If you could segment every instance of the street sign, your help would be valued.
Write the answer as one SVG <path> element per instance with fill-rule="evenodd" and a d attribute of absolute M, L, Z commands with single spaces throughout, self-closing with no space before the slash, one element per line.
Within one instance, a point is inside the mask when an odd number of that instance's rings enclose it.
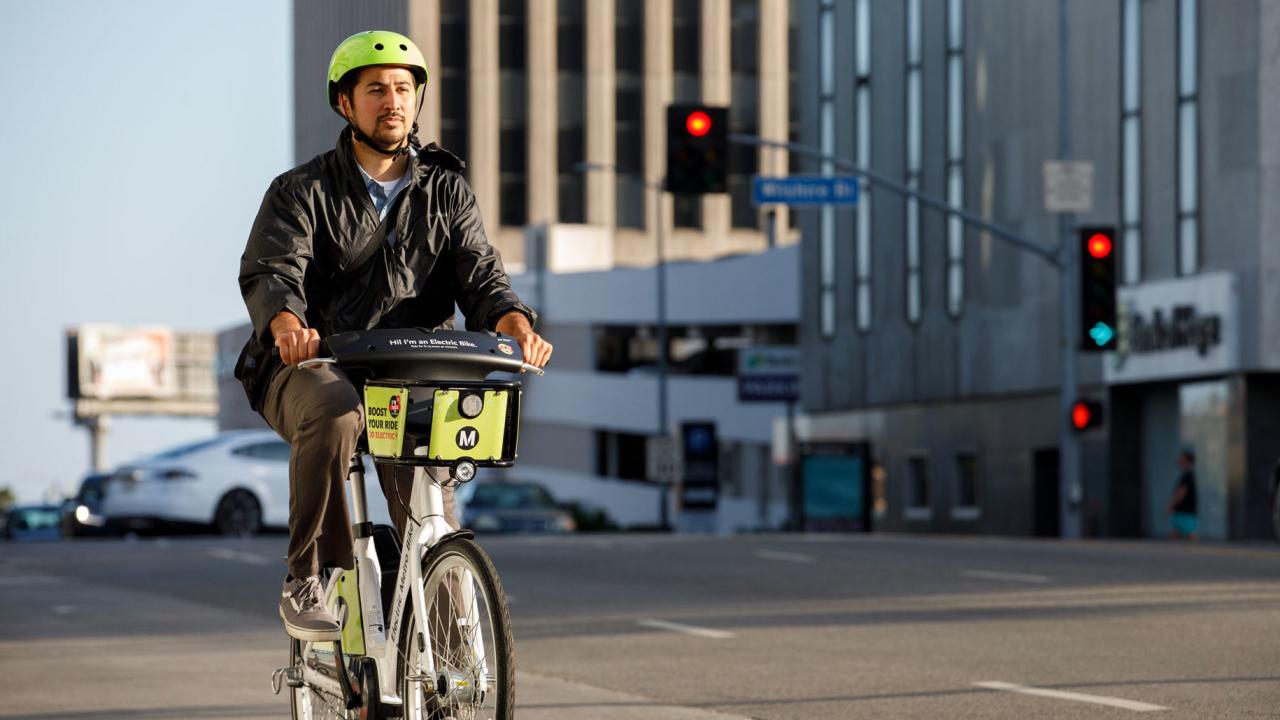
<path fill-rule="evenodd" d="M 754 205 L 780 204 L 790 206 L 856 206 L 859 194 L 859 179 L 855 176 L 792 175 L 784 177 L 753 176 L 753 201 Z"/>
<path fill-rule="evenodd" d="M 799 349 L 787 346 L 763 346 L 742 349 L 739 353 L 738 384 L 738 397 L 741 402 L 792 402 L 799 399 Z"/>
<path fill-rule="evenodd" d="M 1047 213 L 1086 213 L 1092 211 L 1093 203 L 1094 167 L 1091 161 L 1069 161 L 1047 160 L 1043 164 L 1044 205 Z"/>

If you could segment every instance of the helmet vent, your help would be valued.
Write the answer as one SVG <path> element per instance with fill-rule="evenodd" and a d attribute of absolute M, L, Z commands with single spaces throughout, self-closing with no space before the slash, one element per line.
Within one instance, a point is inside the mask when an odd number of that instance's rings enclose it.
<path fill-rule="evenodd" d="M 380 43 L 378 43 L 374 45 L 375 50 L 379 50 L 380 51 L 384 49 L 384 46 Z"/>
<path fill-rule="evenodd" d="M 407 51 L 408 49 L 406 45 L 402 44 L 400 44 L 399 47 L 402 51 Z"/>

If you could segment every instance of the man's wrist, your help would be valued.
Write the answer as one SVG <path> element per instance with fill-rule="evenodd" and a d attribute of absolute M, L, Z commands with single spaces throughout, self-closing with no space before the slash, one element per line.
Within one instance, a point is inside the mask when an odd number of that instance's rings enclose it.
<path fill-rule="evenodd" d="M 532 332 L 532 327 L 527 316 L 522 312 L 516 309 L 512 309 L 503 314 L 498 320 L 494 327 L 496 331 L 509 335 L 514 335 L 519 332 Z"/>

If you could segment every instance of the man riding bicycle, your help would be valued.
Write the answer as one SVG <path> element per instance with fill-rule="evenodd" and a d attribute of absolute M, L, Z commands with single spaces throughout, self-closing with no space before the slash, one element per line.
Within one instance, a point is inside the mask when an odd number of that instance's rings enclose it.
<path fill-rule="evenodd" d="M 254 328 L 235 368 L 252 406 L 291 445 L 288 571 L 278 606 L 288 634 L 300 640 L 325 641 L 339 638 L 339 622 L 324 606 L 318 572 L 327 567 L 353 568 L 353 537 L 343 485 L 365 420 L 356 388 L 332 365 L 303 369 L 297 364 L 318 355 L 320 339 L 342 331 L 402 327 L 452 328 L 455 302 L 465 315 L 467 330 L 495 330 L 515 338 L 527 363 L 540 367 L 547 364 L 553 347 L 532 329 L 537 315 L 515 295 L 496 250 L 488 243 L 475 197 L 461 174 L 463 162 L 434 143 L 421 147 L 415 135 L 428 74 L 422 54 L 408 37 L 388 31 L 368 31 L 348 37 L 334 51 L 328 73 L 329 106 L 348 122 L 335 148 L 276 178 L 267 190 L 241 260 L 239 283 Z M 403 506 L 389 500 L 411 496 L 413 467 L 378 464 L 378 475 L 392 517 L 401 533 L 405 525 Z M 446 519 L 456 528 L 452 489 L 445 492 Z"/>

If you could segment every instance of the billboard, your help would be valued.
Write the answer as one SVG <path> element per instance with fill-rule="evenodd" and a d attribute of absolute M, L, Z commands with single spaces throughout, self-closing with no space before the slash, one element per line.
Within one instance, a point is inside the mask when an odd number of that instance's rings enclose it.
<path fill-rule="evenodd" d="M 174 357 L 174 335 L 171 329 L 155 327 L 129 328 L 106 325 L 86 325 L 73 330 L 69 339 L 70 376 L 68 386 L 69 396 L 73 398 L 115 399 L 134 398 L 169 398 L 176 394 L 177 387 Z"/>
<path fill-rule="evenodd" d="M 67 396 L 75 402 L 77 418 L 105 414 L 190 415 L 210 416 L 216 413 L 217 389 L 215 375 L 216 337 L 208 332 L 179 332 L 167 327 L 129 327 L 92 323 L 67 330 Z"/>

